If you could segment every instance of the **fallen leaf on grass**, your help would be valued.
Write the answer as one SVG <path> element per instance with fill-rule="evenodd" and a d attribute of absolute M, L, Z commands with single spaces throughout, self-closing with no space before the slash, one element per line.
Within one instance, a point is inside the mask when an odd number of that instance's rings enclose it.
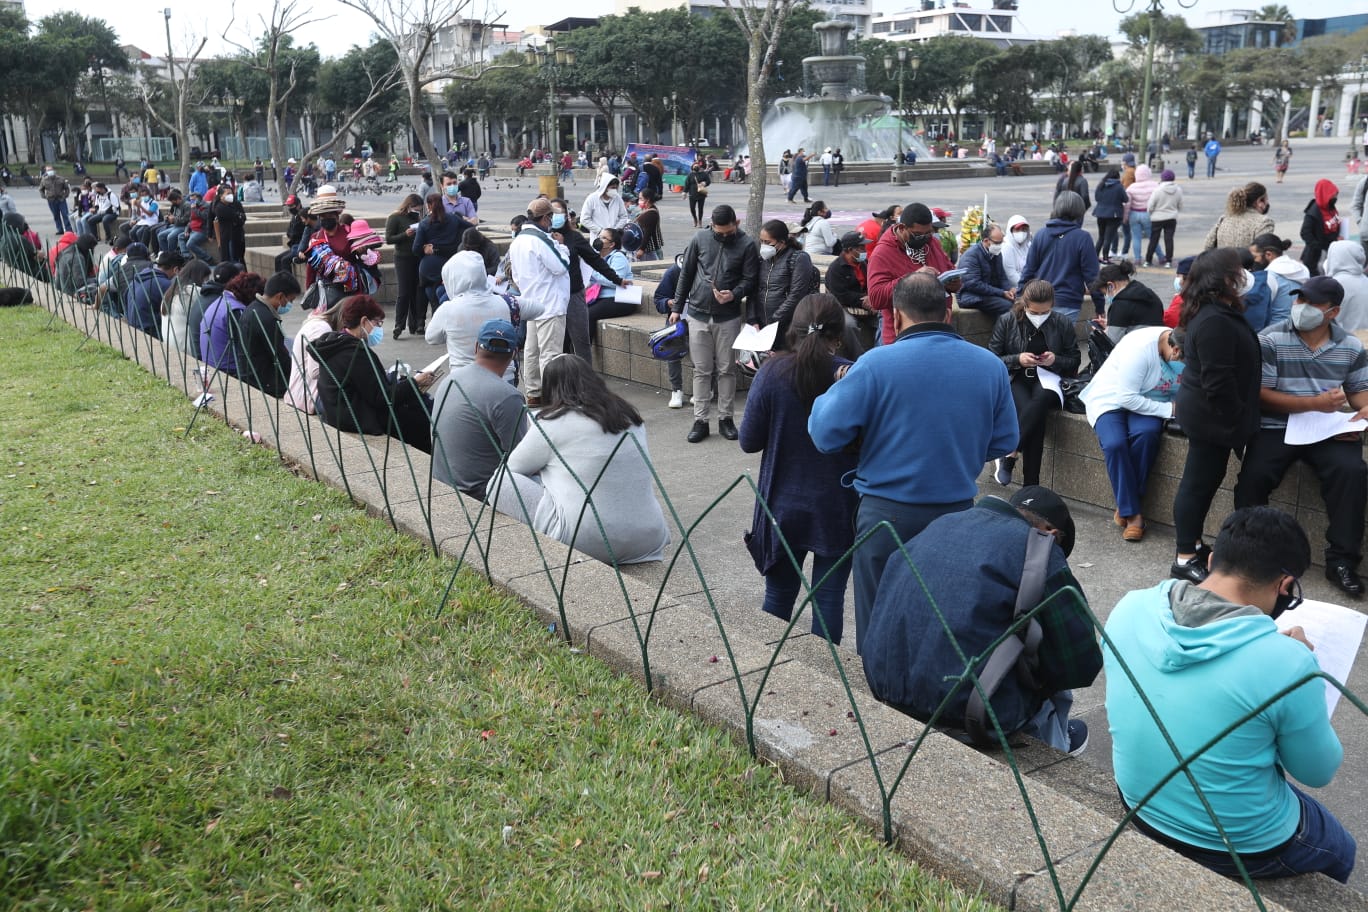
<path fill-rule="evenodd" d="M 663 872 L 659 871 L 653 870 L 643 872 L 639 875 L 644 879 L 657 879 L 661 877 Z"/>
<path fill-rule="evenodd" d="M 583 841 L 581 838 L 577 838 L 573 844 L 572 849 L 577 849 L 583 845 Z"/>
<path fill-rule="evenodd" d="M 206 835 L 213 832 L 217 828 L 221 821 L 221 817 L 215 817 L 206 824 L 204 831 Z"/>
<path fill-rule="evenodd" d="M 293 798 L 293 792 L 288 788 L 281 786 L 275 786 L 272 791 L 270 797 L 277 800 L 289 800 Z"/>
<path fill-rule="evenodd" d="M 676 809 L 666 813 L 663 819 L 667 822 L 671 822 L 679 816 L 684 813 L 684 809 Z"/>

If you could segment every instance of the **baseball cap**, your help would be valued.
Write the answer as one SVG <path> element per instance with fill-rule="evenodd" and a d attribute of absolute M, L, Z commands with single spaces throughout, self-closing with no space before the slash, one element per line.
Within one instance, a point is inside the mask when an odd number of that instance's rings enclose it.
<path fill-rule="evenodd" d="M 1043 519 L 1058 531 L 1057 541 L 1066 557 L 1071 553 L 1075 538 L 1075 525 L 1067 506 L 1057 493 L 1048 488 L 1038 485 L 1031 485 L 1020 488 L 1009 500 L 1014 507 L 1027 510 Z"/>
<path fill-rule="evenodd" d="M 150 259 L 150 252 L 147 246 L 140 242 L 132 242 L 126 249 L 126 256 L 130 259 Z"/>
<path fill-rule="evenodd" d="M 477 342 L 479 347 L 494 354 L 514 354 L 516 347 L 516 332 L 513 326 L 509 321 L 500 319 L 492 319 L 483 323 L 479 331 Z"/>
<path fill-rule="evenodd" d="M 861 232 L 852 230 L 844 233 L 839 240 L 839 250 L 842 252 L 859 248 L 867 245 L 872 242 Z"/>
<path fill-rule="evenodd" d="M 950 211 L 939 207 L 932 207 L 931 211 L 934 218 L 933 227 L 938 229 L 946 227 L 948 221 L 953 215 Z"/>
<path fill-rule="evenodd" d="M 1025 226 L 1029 227 L 1029 221 L 1024 215 L 1018 214 L 1013 214 L 1008 220 L 1006 224 L 1009 231 L 1019 226 Z"/>
<path fill-rule="evenodd" d="M 539 220 L 551 214 L 553 210 L 551 202 L 547 199 L 543 197 L 538 197 L 530 202 L 527 207 L 527 215 L 534 220 Z"/>
<path fill-rule="evenodd" d="M 1333 278 L 1328 276 L 1316 276 L 1307 280 L 1302 286 L 1297 296 L 1303 301 L 1313 304 L 1330 304 L 1334 306 L 1341 306 L 1344 296 L 1344 290 L 1341 284 Z"/>
<path fill-rule="evenodd" d="M 1192 266 L 1197 256 L 1188 256 L 1179 260 L 1175 267 L 1176 274 L 1180 276 L 1189 274 Z"/>

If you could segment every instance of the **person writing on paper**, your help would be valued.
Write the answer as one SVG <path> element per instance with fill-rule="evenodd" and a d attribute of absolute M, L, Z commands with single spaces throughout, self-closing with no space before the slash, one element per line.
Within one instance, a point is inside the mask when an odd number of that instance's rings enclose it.
<path fill-rule="evenodd" d="M 592 245 L 594 249 L 619 277 L 620 281 L 615 282 L 594 271 L 589 277 L 590 286 L 598 289 L 597 293 L 588 304 L 589 331 L 591 340 L 597 340 L 597 324 L 600 320 L 624 317 L 636 313 L 639 296 L 623 295 L 624 300 L 618 301 L 618 293 L 621 288 L 631 285 L 633 275 L 630 256 L 622 250 L 623 230 L 615 228 L 601 228 Z"/>
<path fill-rule="evenodd" d="M 1356 598 L 1362 595 L 1365 587 L 1358 573 L 1364 529 L 1365 500 L 1368 496 L 1368 467 L 1364 463 L 1361 432 L 1339 433 L 1311 444 L 1291 445 L 1285 440 L 1291 416 L 1309 412 L 1328 413 L 1353 410 L 1358 418 L 1368 418 L 1368 354 L 1357 337 L 1336 325 L 1344 290 L 1334 279 L 1322 276 L 1309 279 L 1300 290 L 1289 319 L 1270 326 L 1258 335 L 1262 359 L 1259 431 L 1248 445 L 1234 493 L 1236 508 L 1266 504 L 1293 462 L 1304 461 L 1318 474 L 1328 519 L 1325 555 L 1325 577 L 1343 592 Z"/>
<path fill-rule="evenodd" d="M 1126 807 L 1134 808 L 1177 764 L 1169 737 L 1182 757 L 1190 757 L 1234 723 L 1246 720 L 1191 763 L 1189 776 L 1177 774 L 1138 810 L 1133 821 L 1139 831 L 1218 873 L 1238 878 L 1234 860 L 1203 801 L 1207 801 L 1249 874 L 1258 879 L 1317 872 L 1346 883 L 1355 863 L 1356 841 L 1324 806 L 1287 781 L 1289 776 L 1312 788 L 1328 785 L 1342 760 L 1344 751 L 1330 723 L 1322 679 L 1312 678 L 1263 709 L 1265 703 L 1320 669 L 1300 627 L 1281 635 L 1273 619 L 1301 603 L 1299 578 L 1310 566 L 1310 544 L 1294 517 L 1270 507 L 1249 507 L 1232 512 L 1221 524 L 1204 581 L 1167 580 L 1151 588 L 1127 593 L 1110 613 L 1105 629 L 1106 712 L 1112 736 L 1114 777 Z"/>
<path fill-rule="evenodd" d="M 994 476 L 998 484 L 1010 485 L 1018 458 L 1022 459 L 1023 485 L 1038 485 L 1048 412 L 1062 407 L 1060 395 L 1042 385 L 1038 370 L 1044 368 L 1061 377 L 1074 377 L 1082 360 L 1072 319 L 1054 311 L 1055 296 L 1053 286 L 1043 279 L 1028 282 L 1010 310 L 995 322 L 988 348 L 1005 364 L 1011 377 L 1011 388 L 1020 430 L 1020 440 L 1016 450 L 996 460 Z"/>

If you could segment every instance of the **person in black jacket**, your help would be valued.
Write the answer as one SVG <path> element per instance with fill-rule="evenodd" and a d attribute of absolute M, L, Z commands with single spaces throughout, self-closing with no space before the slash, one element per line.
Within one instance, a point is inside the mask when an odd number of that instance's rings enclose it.
<path fill-rule="evenodd" d="M 342 431 L 372 435 L 390 435 L 424 452 L 431 452 L 431 403 L 421 391 L 435 379 L 423 371 L 410 377 L 396 378 L 385 372 L 383 365 L 372 349 L 383 341 L 384 309 L 369 295 L 361 294 L 348 297 L 341 302 L 340 331 L 325 334 L 308 347 L 309 354 L 319 363 L 318 398 L 319 413 L 325 423 Z"/>
<path fill-rule="evenodd" d="M 1314 197 L 1305 209 L 1300 235 L 1305 244 L 1301 260 L 1313 276 L 1321 274 L 1319 266 L 1330 244 L 1339 238 L 1340 220 L 1337 210 L 1337 199 L 1339 188 L 1331 180 L 1321 179 L 1315 183 Z"/>
<path fill-rule="evenodd" d="M 466 219 L 459 215 L 447 211 L 440 195 L 431 192 L 425 200 L 427 215 L 416 226 L 411 245 L 413 255 L 419 258 L 418 271 L 422 292 L 433 313 L 439 304 L 436 291 L 442 283 L 441 270 L 450 257 L 456 253 L 465 231 L 472 227 Z M 425 323 L 426 308 L 420 308 L 420 313 L 424 315 L 419 324 Z"/>
<path fill-rule="evenodd" d="M 1108 336 L 1113 342 L 1117 342 L 1133 329 L 1144 326 L 1163 326 L 1164 304 L 1155 292 L 1147 286 L 1134 279 L 1135 265 L 1129 261 L 1120 258 L 1101 267 L 1098 278 L 1090 290 L 1103 293 L 1106 307 L 1103 322 Z"/>
<path fill-rule="evenodd" d="M 276 398 L 282 397 L 288 388 L 292 361 L 280 323 L 280 316 L 288 312 L 301 292 L 299 282 L 291 272 L 281 271 L 272 275 L 259 295 L 231 320 L 232 340 L 236 348 L 235 359 L 239 377 L 251 385 Z"/>
<path fill-rule="evenodd" d="M 201 285 L 190 306 L 187 322 L 187 343 L 190 354 L 197 360 L 202 360 L 200 341 L 200 330 L 205 312 L 213 302 L 223 295 L 225 285 L 243 271 L 242 265 L 231 262 L 223 262 L 214 267 L 210 279 Z"/>
<path fill-rule="evenodd" d="M 463 178 L 457 185 L 462 196 L 469 200 L 478 213 L 479 201 L 482 194 L 482 189 L 473 168 L 466 168 Z"/>
<path fill-rule="evenodd" d="M 275 257 L 275 271 L 279 272 L 290 268 L 306 239 L 313 232 L 317 222 L 317 216 L 308 214 L 295 194 L 290 194 L 286 199 L 285 208 L 290 218 L 285 234 L 286 249 Z"/>
<path fill-rule="evenodd" d="M 1258 429 L 1262 358 L 1258 338 L 1243 317 L 1240 293 L 1245 281 L 1240 257 L 1233 248 L 1219 248 L 1203 252 L 1194 262 L 1183 287 L 1179 329 L 1185 332 L 1183 348 L 1185 365 L 1176 402 L 1176 416 L 1188 439 L 1187 457 L 1173 506 L 1177 555 L 1171 569 L 1171 576 L 1197 584 L 1205 580 L 1210 552 L 1200 541 L 1207 513 L 1225 475 L 1231 452 L 1241 456 Z"/>
<path fill-rule="evenodd" d="M 1038 485 L 1048 412 L 1061 408 L 1060 396 L 1041 384 L 1037 370 L 1043 367 L 1064 378 L 1076 376 L 1081 360 L 1076 333 L 1071 319 L 1053 311 L 1054 291 L 1050 282 L 1033 280 L 1027 284 L 1009 312 L 998 318 L 990 338 L 989 349 L 1001 358 L 1011 377 L 1011 388 L 1020 431 L 1020 438 L 1016 452 L 996 459 L 994 478 L 1003 486 L 1010 485 L 1017 458 L 1022 460 L 1024 485 Z"/>
<path fill-rule="evenodd" d="M 1083 161 L 1075 160 L 1069 164 L 1068 172 L 1057 181 L 1054 197 L 1057 199 L 1062 192 L 1069 191 L 1076 193 L 1083 199 L 1085 213 L 1092 206 L 1087 179 L 1083 175 Z"/>
<path fill-rule="evenodd" d="M 569 251 L 570 301 L 566 316 L 566 350 L 592 363 L 589 314 L 585 296 L 584 278 L 580 263 L 585 263 L 595 272 L 619 286 L 623 284 L 625 278 L 618 275 L 593 248 L 590 240 L 581 233 L 574 213 L 570 211 L 564 199 L 557 198 L 551 201 L 553 212 L 551 225 L 553 238 L 559 239 Z"/>
<path fill-rule="evenodd" d="M 764 222 L 759 233 L 759 255 L 761 262 L 757 294 L 751 301 L 750 322 L 762 325 L 779 323 L 776 349 L 786 348 L 788 328 L 797 303 L 809 294 L 818 291 L 818 273 L 809 256 L 790 235 L 787 224 L 777 219 Z"/>
<path fill-rule="evenodd" d="M 840 238 L 837 250 L 837 258 L 829 265 L 825 274 L 825 290 L 836 297 L 846 312 L 848 326 L 852 326 L 860 342 L 862 351 L 872 348 L 878 331 L 878 316 L 868 308 L 866 264 L 867 260 L 867 246 L 870 242 L 861 231 L 848 231 Z M 845 357 L 853 358 L 853 354 L 842 352 Z"/>

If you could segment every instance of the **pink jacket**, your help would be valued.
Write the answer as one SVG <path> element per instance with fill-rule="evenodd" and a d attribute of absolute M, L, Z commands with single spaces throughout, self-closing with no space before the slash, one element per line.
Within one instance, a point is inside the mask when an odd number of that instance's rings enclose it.
<path fill-rule="evenodd" d="M 1136 167 L 1136 179 L 1127 189 L 1130 211 L 1146 211 L 1150 197 L 1159 184 L 1154 179 L 1150 168 L 1143 164 Z"/>

